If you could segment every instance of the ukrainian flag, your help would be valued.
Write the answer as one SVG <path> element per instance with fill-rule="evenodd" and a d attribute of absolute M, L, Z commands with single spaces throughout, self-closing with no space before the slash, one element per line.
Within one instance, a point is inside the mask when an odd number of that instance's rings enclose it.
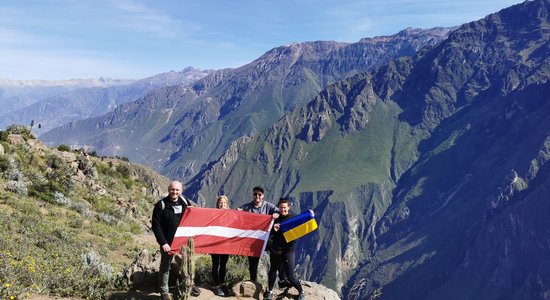
<path fill-rule="evenodd" d="M 299 238 L 313 231 L 318 227 L 314 217 L 313 211 L 309 210 L 284 221 L 280 225 L 280 229 L 284 236 L 286 241 L 289 242 Z"/>

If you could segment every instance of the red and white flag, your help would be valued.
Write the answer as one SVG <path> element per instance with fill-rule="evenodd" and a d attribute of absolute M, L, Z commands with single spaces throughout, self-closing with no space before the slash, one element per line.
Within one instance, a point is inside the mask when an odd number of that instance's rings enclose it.
<path fill-rule="evenodd" d="M 195 253 L 212 254 L 225 254 L 260 257 L 263 253 L 273 224 L 271 215 L 258 214 L 236 210 L 224 209 L 204 208 L 190 207 L 185 210 L 171 246 L 173 252 L 179 252 L 182 245 L 186 245 L 189 237 L 193 237 Z"/>

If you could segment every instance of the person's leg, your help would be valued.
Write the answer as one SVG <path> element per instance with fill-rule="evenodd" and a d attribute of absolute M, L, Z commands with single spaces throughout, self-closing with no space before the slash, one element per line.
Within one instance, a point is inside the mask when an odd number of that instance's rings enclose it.
<path fill-rule="evenodd" d="M 161 259 L 159 271 L 159 279 L 158 277 L 159 285 L 162 294 L 167 294 L 169 291 L 169 281 L 170 267 L 171 261 L 173 257 L 161 249 Z"/>
<path fill-rule="evenodd" d="M 286 275 L 290 283 L 297 289 L 300 294 L 303 293 L 303 289 L 301 284 L 299 280 L 295 277 L 294 271 L 295 261 L 295 255 L 294 251 L 289 252 L 284 254 L 283 263 L 285 269 Z"/>
<path fill-rule="evenodd" d="M 211 254 L 212 262 L 212 269 L 211 271 L 213 283 L 214 286 L 218 286 L 220 283 L 219 273 L 218 271 L 220 264 L 220 255 L 215 254 Z"/>
<path fill-rule="evenodd" d="M 259 257 L 248 256 L 250 278 L 251 281 L 257 281 L 257 271 L 260 259 Z"/>
<path fill-rule="evenodd" d="M 284 257 L 280 255 L 274 254 L 272 251 L 270 254 L 270 268 L 268 274 L 268 291 L 272 291 L 273 288 L 277 277 L 277 273 L 283 261 Z"/>
<path fill-rule="evenodd" d="M 224 254 L 222 255 L 218 255 L 220 256 L 219 263 L 219 271 L 218 275 L 219 283 L 221 284 L 225 284 L 225 279 L 227 270 L 226 268 L 229 256 L 230 255 Z"/>
<path fill-rule="evenodd" d="M 281 263 L 279 268 L 278 270 L 278 274 L 279 282 L 278 284 L 279 288 L 289 287 L 290 285 L 290 283 L 287 278 L 286 273 L 284 266 L 285 265 Z"/>

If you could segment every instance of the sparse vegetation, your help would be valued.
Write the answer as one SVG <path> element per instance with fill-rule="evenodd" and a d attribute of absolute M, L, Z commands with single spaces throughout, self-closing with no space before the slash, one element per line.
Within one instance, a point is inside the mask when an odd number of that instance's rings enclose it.
<path fill-rule="evenodd" d="M 18 134 L 22 136 L 25 140 L 31 139 L 35 139 L 37 137 L 32 133 L 31 129 L 25 126 L 17 124 L 12 124 L 6 128 L 6 132 L 9 134 Z"/>
<path fill-rule="evenodd" d="M 24 299 L 33 294 L 45 294 L 60 296 L 82 297 L 88 299 L 106 299 L 111 291 L 119 289 L 118 279 L 123 269 L 134 258 L 129 254 L 139 247 L 134 241 L 134 236 L 142 233 L 149 221 L 151 210 L 157 198 L 143 193 L 142 186 L 151 189 L 150 183 L 154 181 L 143 171 L 133 171 L 134 165 L 113 158 L 106 163 L 95 157 L 85 157 L 75 152 L 75 156 L 62 156 L 46 148 L 39 151 L 25 143 L 10 143 L 9 133 L 25 135 L 29 138 L 31 133 L 21 126 L 14 126 L 0 133 L 0 138 L 9 150 L 0 157 L 0 299 Z M 57 150 L 67 151 L 61 144 Z M 163 181 L 159 186 L 167 185 Z M 156 175 L 161 180 L 168 180 Z"/>

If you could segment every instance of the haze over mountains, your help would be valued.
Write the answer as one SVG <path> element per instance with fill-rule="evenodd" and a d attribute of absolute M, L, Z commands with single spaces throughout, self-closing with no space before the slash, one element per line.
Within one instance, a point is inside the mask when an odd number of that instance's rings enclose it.
<path fill-rule="evenodd" d="M 54 143 L 93 145 L 95 151 L 130 157 L 173 177 L 182 177 L 188 181 L 186 193 L 212 207 L 216 194 L 228 194 L 234 207 L 249 200 L 251 187 L 258 184 L 265 186 L 268 201 L 290 194 L 296 211 L 312 208 L 316 213 L 320 230 L 299 240 L 297 254 L 299 276 L 337 289 L 345 299 L 550 299 L 550 189 L 550 102 L 550 33 L 549 0 L 535 0 L 516 5 L 454 30 L 406 30 L 394 36 L 363 40 L 353 44 L 330 42 L 299 43 L 277 48 L 242 68 L 217 71 L 189 87 L 175 86 L 154 90 L 137 101 L 123 105 L 105 116 L 71 123 L 42 136 Z"/>
<path fill-rule="evenodd" d="M 28 125 L 33 121 L 37 125 L 34 129 L 35 133 L 40 134 L 69 122 L 96 116 L 100 116 L 112 110 L 119 105 L 133 101 L 154 89 L 165 86 L 178 85 L 188 85 L 213 72 L 212 70 L 200 70 L 189 67 L 179 72 L 173 71 L 138 80 L 90 79 L 78 79 L 54 81 L 38 80 L 15 81 L 11 80 L 0 80 L 0 105 L 4 108 L 0 113 L 0 128 L 4 128 L 12 124 L 23 124 Z"/>

